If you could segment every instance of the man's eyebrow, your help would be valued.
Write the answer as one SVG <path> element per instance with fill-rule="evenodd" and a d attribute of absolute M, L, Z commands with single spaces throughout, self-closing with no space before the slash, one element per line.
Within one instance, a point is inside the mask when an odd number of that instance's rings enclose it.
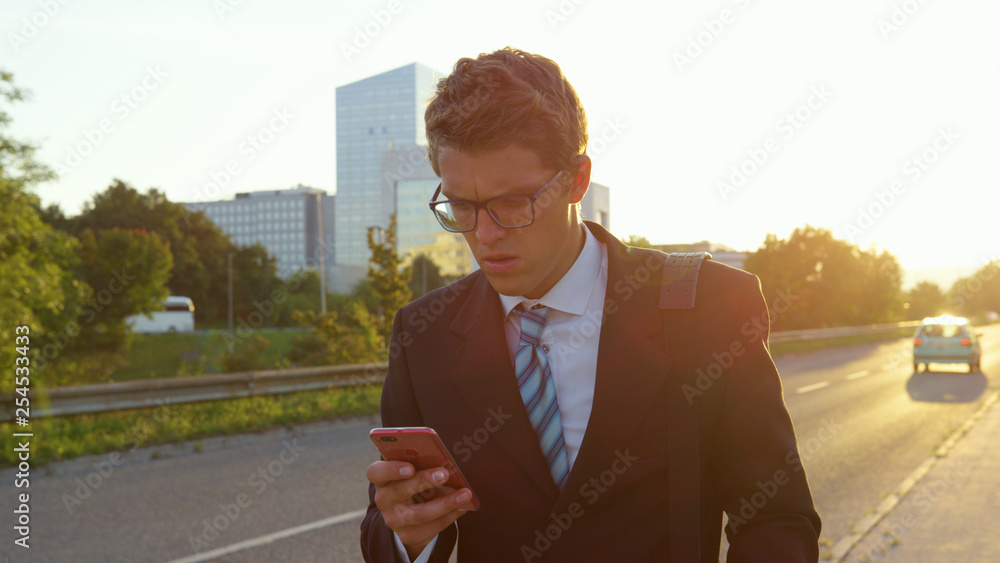
<path fill-rule="evenodd" d="M 529 185 L 525 185 L 513 190 L 513 193 L 507 194 L 503 194 L 499 196 L 493 196 L 496 197 L 502 197 L 512 195 L 530 195 L 542 186 Z M 478 202 L 481 201 L 485 201 L 494 198 L 487 198 L 484 200 L 462 200 L 454 197 L 447 193 L 446 189 L 444 188 L 442 183 L 441 191 L 441 195 L 447 200 L 474 201 Z"/>

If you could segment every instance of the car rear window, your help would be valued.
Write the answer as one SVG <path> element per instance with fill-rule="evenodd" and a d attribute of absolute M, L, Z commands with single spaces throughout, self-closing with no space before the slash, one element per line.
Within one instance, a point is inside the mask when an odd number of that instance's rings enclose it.
<path fill-rule="evenodd" d="M 948 338 L 965 337 L 966 335 L 963 325 L 945 324 L 935 324 L 933 325 L 925 325 L 921 327 L 921 336 L 928 337 L 939 337 Z"/>

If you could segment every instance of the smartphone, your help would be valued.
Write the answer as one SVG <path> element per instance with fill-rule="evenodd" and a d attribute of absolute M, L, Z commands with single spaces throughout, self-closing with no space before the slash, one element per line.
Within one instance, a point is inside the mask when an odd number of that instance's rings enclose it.
<path fill-rule="evenodd" d="M 449 479 L 444 485 L 456 490 L 466 488 L 472 491 L 472 502 L 474 509 L 478 509 L 480 505 L 478 498 L 438 435 L 431 427 L 393 427 L 391 428 L 375 428 L 370 431 L 370 438 L 387 461 L 405 461 L 411 463 L 418 470 L 443 467 L 448 471 Z"/>

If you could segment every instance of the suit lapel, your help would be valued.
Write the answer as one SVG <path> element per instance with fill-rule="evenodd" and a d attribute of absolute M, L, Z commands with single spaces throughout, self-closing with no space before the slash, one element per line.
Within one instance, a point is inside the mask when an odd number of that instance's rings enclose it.
<path fill-rule="evenodd" d="M 652 253 L 638 253 L 632 251 L 599 226 L 588 224 L 595 236 L 608 247 L 608 280 L 599 347 L 593 407 L 582 445 L 558 507 L 572 501 L 580 487 L 609 466 L 617 451 L 623 451 L 638 431 L 667 378 L 670 362 L 664 350 L 662 312 L 657 308 L 662 264 Z"/>
<path fill-rule="evenodd" d="M 554 499 L 558 493 L 524 406 L 510 359 L 505 336 L 503 310 L 497 294 L 484 275 L 479 275 L 467 299 L 450 327 L 451 331 L 464 339 L 446 367 L 454 385 L 463 397 L 474 416 L 481 421 L 488 419 L 491 411 L 511 412 L 511 417 L 500 430 L 491 436 L 523 471 L 544 491 Z"/>

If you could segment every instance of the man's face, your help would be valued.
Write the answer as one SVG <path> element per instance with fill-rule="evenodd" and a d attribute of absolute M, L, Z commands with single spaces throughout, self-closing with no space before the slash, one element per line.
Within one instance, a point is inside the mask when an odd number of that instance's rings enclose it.
<path fill-rule="evenodd" d="M 567 171 L 535 201 L 534 222 L 528 227 L 509 229 L 499 226 L 485 209 L 478 210 L 477 228 L 463 234 L 480 267 L 495 290 L 503 295 L 522 295 L 529 298 L 540 298 L 569 270 L 582 249 L 584 238 L 583 227 L 573 208 L 582 198 L 589 184 L 589 160 L 583 157 L 579 170 Z M 468 153 L 444 146 L 437 155 L 442 184 L 442 199 L 480 201 L 507 195 L 531 195 L 554 176 L 559 170 L 544 166 L 534 152 L 515 143 L 502 149 Z"/>

